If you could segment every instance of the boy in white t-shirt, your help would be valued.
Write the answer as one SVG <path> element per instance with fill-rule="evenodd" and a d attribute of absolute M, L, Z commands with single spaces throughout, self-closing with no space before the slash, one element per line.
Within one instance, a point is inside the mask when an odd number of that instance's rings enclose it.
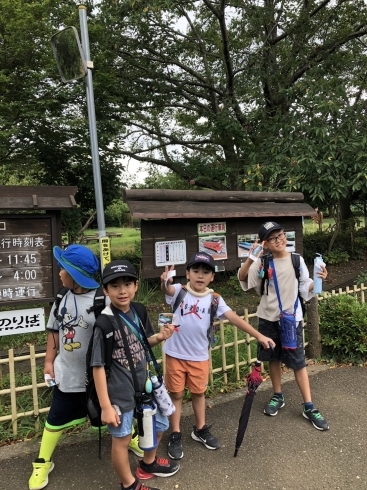
<path fill-rule="evenodd" d="M 187 266 L 186 277 L 188 281 L 186 286 L 187 292 L 176 312 L 179 319 L 178 331 L 165 342 L 164 349 L 166 356 L 166 369 L 165 382 L 176 409 L 175 413 L 170 417 L 172 431 L 168 446 L 168 456 L 173 459 L 179 459 L 183 458 L 182 439 L 180 428 L 181 409 L 185 386 L 189 388 L 192 398 L 192 403 L 195 416 L 195 425 L 191 435 L 192 439 L 204 444 L 206 448 L 214 450 L 220 447 L 219 441 L 210 431 L 211 426 L 206 425 L 205 414 L 205 394 L 209 377 L 209 359 L 208 330 L 210 326 L 210 312 L 213 290 L 207 287 L 214 280 L 215 264 L 212 256 L 204 252 L 199 252 L 191 256 Z M 219 296 L 216 317 L 229 320 L 231 324 L 255 337 L 265 348 L 275 344 L 272 340 L 261 334 L 229 308 L 221 296 Z M 181 283 L 173 285 L 171 277 L 167 280 L 168 272 L 174 269 L 173 264 L 170 268 L 166 267 L 164 272 L 161 276 L 161 289 L 165 294 L 167 303 L 173 306 L 182 287 Z"/>

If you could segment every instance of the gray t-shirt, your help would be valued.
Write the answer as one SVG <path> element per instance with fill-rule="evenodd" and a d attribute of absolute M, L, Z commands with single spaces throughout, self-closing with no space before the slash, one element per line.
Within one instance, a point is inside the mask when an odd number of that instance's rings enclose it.
<path fill-rule="evenodd" d="M 108 393 L 111 404 L 116 405 L 120 408 L 121 413 L 132 411 L 135 407 L 135 392 L 133 380 L 129 367 L 120 330 L 115 328 L 114 335 L 114 341 L 112 357 L 112 363 L 107 384 Z M 140 389 L 144 392 L 144 388 L 147 375 L 146 366 L 147 368 L 146 354 L 141 342 L 130 329 L 122 319 L 124 326 L 124 330 L 133 359 Z M 91 358 L 91 366 L 105 366 L 104 341 L 102 332 L 98 325 L 98 320 L 97 320 L 94 334 L 92 355 Z M 154 334 L 154 330 L 148 317 L 144 327 L 147 338 Z M 102 315 L 112 316 L 111 321 L 115 322 L 113 314 L 109 306 L 103 310 Z M 130 310 L 127 314 L 130 319 L 134 321 L 134 313 Z"/>
<path fill-rule="evenodd" d="M 299 285 L 296 278 L 294 268 L 292 262 L 291 254 L 288 253 L 285 257 L 279 258 L 274 258 L 274 266 L 276 273 L 280 297 L 282 303 L 283 311 L 294 312 L 294 307 L 298 292 L 298 288 L 301 296 L 305 301 L 308 301 L 315 295 L 309 291 L 309 286 L 312 281 L 309 277 L 309 273 L 303 258 L 300 256 L 300 270 Z M 279 304 L 274 284 L 274 279 L 270 280 L 268 290 L 266 283 L 264 293 L 261 297 L 260 303 L 257 310 L 257 317 L 272 321 L 278 321 L 280 314 Z M 261 279 L 259 273 L 262 261 L 258 260 L 251 265 L 248 274 L 247 281 L 239 281 L 244 292 L 254 287 L 259 296 L 261 291 Z M 298 306 L 296 312 L 296 320 L 300 322 L 303 318 L 300 302 L 298 300 Z"/>
<path fill-rule="evenodd" d="M 86 354 L 91 336 L 93 332 L 93 326 L 95 322 L 95 316 L 93 312 L 89 313 L 85 312 L 94 304 L 95 289 L 81 294 L 74 294 L 70 289 L 62 299 L 59 306 L 58 315 L 58 319 L 54 317 L 55 303 L 52 307 L 47 326 L 48 331 L 56 331 L 55 335 L 59 335 L 59 351 L 54 362 L 54 366 L 55 380 L 60 390 L 64 392 L 85 392 Z"/>

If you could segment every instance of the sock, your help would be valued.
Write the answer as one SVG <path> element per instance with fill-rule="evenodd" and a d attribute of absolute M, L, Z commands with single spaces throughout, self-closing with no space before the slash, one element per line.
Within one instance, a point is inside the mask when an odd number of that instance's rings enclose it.
<path fill-rule="evenodd" d="M 151 463 L 149 463 L 149 464 L 144 461 L 144 458 L 142 461 L 144 465 L 147 469 L 152 468 L 154 467 L 152 466 L 154 466 L 156 462 L 156 457 L 155 460 Z"/>
<path fill-rule="evenodd" d="M 50 461 L 56 446 L 62 434 L 62 430 L 55 432 L 48 431 L 47 429 L 44 429 L 41 444 L 40 450 L 38 458 L 42 458 L 46 461 Z"/>
<path fill-rule="evenodd" d="M 274 396 L 281 399 L 284 399 L 284 396 L 282 392 L 274 392 Z"/>
<path fill-rule="evenodd" d="M 310 402 L 304 403 L 304 409 L 305 411 L 314 409 L 314 405 L 312 401 Z"/>
<path fill-rule="evenodd" d="M 128 487 L 124 487 L 121 482 L 121 485 L 120 483 L 121 490 L 134 490 L 137 483 L 137 480 L 135 480 L 133 484 Z"/>

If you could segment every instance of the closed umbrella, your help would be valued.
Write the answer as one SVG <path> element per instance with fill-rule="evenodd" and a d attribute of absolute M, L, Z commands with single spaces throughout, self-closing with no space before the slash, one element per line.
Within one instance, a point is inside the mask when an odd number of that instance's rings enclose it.
<path fill-rule="evenodd" d="M 260 352 L 258 358 L 252 370 L 246 378 L 247 382 L 247 391 L 241 413 L 240 417 L 235 445 L 234 457 L 236 457 L 239 449 L 242 443 L 248 423 L 251 409 L 255 394 L 257 389 L 263 381 L 261 374 L 261 367 Z"/>

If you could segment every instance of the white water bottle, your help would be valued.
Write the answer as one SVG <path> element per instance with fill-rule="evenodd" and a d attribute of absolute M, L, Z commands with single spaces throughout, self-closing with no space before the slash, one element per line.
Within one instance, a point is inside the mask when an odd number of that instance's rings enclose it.
<path fill-rule="evenodd" d="M 165 416 L 170 416 L 175 412 L 176 408 L 172 401 L 164 384 L 163 379 L 160 379 L 156 376 L 151 376 L 152 383 L 154 396 L 157 403 L 159 407 L 161 413 Z"/>
<path fill-rule="evenodd" d="M 149 403 L 143 403 L 142 408 L 143 415 L 142 419 L 144 435 L 142 437 L 139 433 L 138 444 L 140 449 L 144 451 L 148 451 L 152 450 L 157 447 L 156 419 L 155 415 L 156 413 L 156 407 L 153 401 Z"/>
<path fill-rule="evenodd" d="M 323 262 L 322 255 L 320 254 L 316 254 L 316 256 L 314 260 L 314 272 L 313 277 L 314 285 L 313 292 L 316 294 L 321 294 L 322 290 L 322 278 L 318 276 L 318 273 L 323 271 L 322 270 L 321 266 L 325 267 L 326 264 Z"/>

